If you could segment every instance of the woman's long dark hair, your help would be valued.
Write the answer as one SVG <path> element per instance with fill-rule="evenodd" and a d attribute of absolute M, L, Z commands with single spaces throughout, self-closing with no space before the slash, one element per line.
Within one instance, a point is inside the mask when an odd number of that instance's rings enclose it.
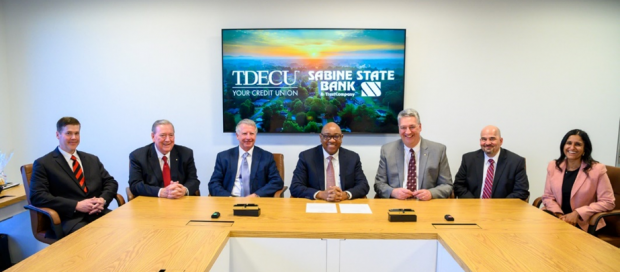
<path fill-rule="evenodd" d="M 556 165 L 557 169 L 561 171 L 560 165 L 566 158 L 564 151 L 564 147 L 569 137 L 573 135 L 577 135 L 581 137 L 581 138 L 584 143 L 584 153 L 582 157 L 582 161 L 585 162 L 586 166 L 583 171 L 587 173 L 591 169 L 593 164 L 598 162 L 593 159 L 591 155 L 592 153 L 592 144 L 590 139 L 588 135 L 585 131 L 578 129 L 573 129 L 567 133 L 563 138 L 560 145 L 560 157 L 556 161 Z"/>

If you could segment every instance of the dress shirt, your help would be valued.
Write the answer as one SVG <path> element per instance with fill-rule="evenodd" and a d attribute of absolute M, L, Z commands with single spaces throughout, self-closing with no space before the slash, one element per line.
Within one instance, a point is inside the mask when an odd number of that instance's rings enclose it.
<path fill-rule="evenodd" d="M 488 157 L 486 153 L 484 153 L 485 160 L 484 161 L 484 166 L 483 170 L 482 183 L 481 187 L 482 189 L 480 193 L 480 198 L 482 198 L 484 193 L 485 183 L 486 178 L 488 169 L 490 165 L 489 160 L 489 159 L 493 159 L 494 160 L 494 164 L 493 177 L 495 177 L 496 169 L 497 171 L 498 160 L 501 150 L 501 148 L 494 157 Z"/>
<path fill-rule="evenodd" d="M 240 196 L 241 192 L 241 186 L 242 186 L 240 177 L 241 165 L 242 167 L 243 154 L 247 151 L 243 150 L 239 145 L 239 153 L 237 166 L 237 171 L 235 177 L 236 177 L 232 190 L 231 194 L 236 197 Z M 246 153 L 250 153 L 249 154 L 246 159 L 248 163 L 248 169 L 251 173 L 252 158 L 254 147 L 253 145 L 252 148 Z M 247 194 L 250 195 L 250 193 Z"/>
<path fill-rule="evenodd" d="M 407 179 L 410 159 L 411 157 L 410 152 L 410 148 L 405 145 L 404 146 L 405 153 L 404 156 L 404 177 L 405 177 L 402 183 L 403 188 L 407 189 Z M 419 190 L 420 186 L 419 177 L 420 177 L 419 173 L 420 151 L 420 146 L 421 140 L 413 147 L 414 153 L 415 151 L 416 165 L 416 190 Z"/>
<path fill-rule="evenodd" d="M 77 151 L 74 151 L 74 154 L 70 154 L 59 147 L 58 148 L 58 149 L 63 156 L 67 162 L 69 166 L 69 167 L 73 172 L 73 160 L 71 160 L 71 156 L 75 156 L 77 160 L 77 161 L 80 165 L 80 167 L 82 170 L 83 175 L 86 176 L 85 173 L 85 169 L 84 171 L 83 165 Z"/>
<path fill-rule="evenodd" d="M 329 161 L 328 156 L 332 156 L 332 164 L 334 171 L 335 181 L 335 185 L 340 188 L 342 188 L 340 179 L 339 156 L 339 149 L 335 154 L 331 155 L 324 150 L 326 149 L 322 149 L 324 157 L 324 169 L 325 191 L 326 191 L 330 188 L 327 188 L 327 169 Z M 344 191 L 347 193 L 348 199 L 352 199 L 352 194 L 348 191 Z M 317 194 L 321 191 L 316 191 L 318 192 L 314 194 L 314 199 L 316 199 Z"/>
<path fill-rule="evenodd" d="M 163 168 L 164 164 L 163 157 L 166 156 L 168 163 L 169 168 L 171 168 L 171 165 L 170 152 L 164 155 L 156 148 L 158 147 L 154 147 L 157 154 L 158 159 L 160 167 L 161 172 L 162 170 L 162 176 L 163 174 Z M 184 186 L 186 192 L 185 193 L 186 196 L 190 195 L 189 194 L 189 190 Z M 160 188 L 160 189 L 158 192 L 158 198 L 161 192 L 164 188 Z M 171 176 L 171 182 L 173 181 Z"/>

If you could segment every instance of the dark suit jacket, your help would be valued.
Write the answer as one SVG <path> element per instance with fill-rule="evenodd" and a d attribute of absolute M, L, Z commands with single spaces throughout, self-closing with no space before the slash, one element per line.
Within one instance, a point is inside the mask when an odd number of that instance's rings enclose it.
<path fill-rule="evenodd" d="M 324 164 L 323 147 L 320 145 L 300 153 L 298 162 L 293 174 L 290 190 L 293 197 L 313 199 L 316 192 L 321 190 L 325 190 Z M 363 172 L 359 154 L 341 147 L 339 150 L 339 161 L 341 190 L 350 192 L 353 199 L 364 197 L 369 193 L 369 184 Z"/>
<path fill-rule="evenodd" d="M 117 194 L 118 184 L 116 180 L 108 173 L 97 157 L 91 154 L 79 151 L 77 153 L 81 161 L 85 176 L 85 182 L 88 192 L 84 193 L 74 175 L 72 170 L 58 148 L 38 159 L 34 162 L 32 175 L 30 182 L 30 200 L 33 205 L 39 207 L 46 207 L 55 210 L 60 216 L 64 233 L 68 234 L 73 227 L 89 215 L 76 210 L 77 203 L 82 200 L 94 197 L 100 197 L 106 200 L 105 211 L 98 215 L 90 215 L 97 217 L 103 215 L 108 212 L 107 207 Z"/>
<path fill-rule="evenodd" d="M 273 197 L 276 191 L 282 189 L 284 184 L 274 161 L 273 154 L 258 147 L 254 146 L 251 162 L 250 177 L 250 193 L 254 193 L 261 197 Z M 232 191 L 236 177 L 236 173 L 238 169 L 239 151 L 239 146 L 218 153 L 214 170 L 208 185 L 209 189 L 209 193 L 213 196 L 231 196 Z"/>
<path fill-rule="evenodd" d="M 510 151 L 502 148 L 496 165 L 491 198 L 519 198 L 524 200 L 528 198 L 529 194 L 529 184 L 525 168 L 525 159 Z M 463 155 L 461 165 L 455 178 L 454 187 L 455 195 L 459 198 L 479 198 L 482 190 L 482 181 L 485 156 L 483 150 L 477 150 Z"/>
<path fill-rule="evenodd" d="M 129 157 L 130 161 L 129 182 L 131 192 L 136 196 L 153 196 L 157 197 L 160 189 L 164 187 L 162 172 L 156 150 L 154 144 L 152 143 L 148 145 L 137 149 L 131 153 Z M 199 188 L 200 182 L 197 177 L 197 172 L 194 161 L 193 151 L 186 147 L 175 144 L 173 148 L 170 152 L 170 159 L 169 163 L 171 178 L 172 181 L 177 181 L 188 189 L 189 195 L 193 195 Z"/>

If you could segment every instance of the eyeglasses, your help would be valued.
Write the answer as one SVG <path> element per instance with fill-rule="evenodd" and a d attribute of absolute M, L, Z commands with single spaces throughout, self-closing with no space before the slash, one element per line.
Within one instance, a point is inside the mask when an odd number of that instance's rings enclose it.
<path fill-rule="evenodd" d="M 320 134 L 323 139 L 327 141 L 332 140 L 332 139 L 337 141 L 338 140 L 339 140 L 344 136 L 341 134 L 334 135 Z"/>

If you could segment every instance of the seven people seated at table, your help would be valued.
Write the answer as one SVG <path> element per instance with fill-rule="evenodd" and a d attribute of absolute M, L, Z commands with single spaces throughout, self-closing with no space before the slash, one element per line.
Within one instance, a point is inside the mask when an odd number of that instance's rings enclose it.
<path fill-rule="evenodd" d="M 529 198 L 529 184 L 525 168 L 525 158 L 500 147 L 503 142 L 499 128 L 489 125 L 481 131 L 480 150 L 464 154 L 453 185 L 446 153 L 446 146 L 420 137 L 422 126 L 418 112 L 412 109 L 405 109 L 398 114 L 398 120 L 400 139 L 382 146 L 374 187 L 377 198 L 415 199 L 426 201 L 436 198 L 448 198 L 454 191 L 456 198 L 518 198 L 524 200 Z M 106 170 L 96 156 L 77 150 L 80 140 L 80 122 L 72 117 L 63 117 L 57 123 L 58 148 L 34 161 L 30 195 L 32 205 L 56 210 L 61 218 L 64 233 L 69 234 L 109 212 L 107 208 L 117 191 L 118 183 Z M 584 131 L 576 129 L 567 132 L 560 145 L 560 158 L 549 163 L 543 199 L 544 210 L 566 222 L 586 231 L 589 219 L 594 213 L 613 210 L 615 199 L 605 166 L 591 158 L 592 145 L 588 136 Z M 341 147 L 344 136 L 336 123 L 327 123 L 319 135 L 321 144 L 300 153 L 290 186 L 291 196 L 332 202 L 365 197 L 369 191 L 369 183 L 363 172 L 359 154 Z M 191 149 L 175 144 L 175 132 L 173 124 L 166 120 L 157 120 L 152 126 L 151 137 L 154 142 L 130 153 L 129 185 L 132 194 L 174 199 L 197 194 L 200 183 Z M 257 127 L 253 120 L 245 119 L 238 123 L 236 130 L 239 146 L 218 153 L 213 173 L 208 185 L 211 196 L 258 197 L 272 197 L 284 184 L 271 153 L 255 146 Z M 596 229 L 604 227 L 605 223 L 602 219 Z"/>

